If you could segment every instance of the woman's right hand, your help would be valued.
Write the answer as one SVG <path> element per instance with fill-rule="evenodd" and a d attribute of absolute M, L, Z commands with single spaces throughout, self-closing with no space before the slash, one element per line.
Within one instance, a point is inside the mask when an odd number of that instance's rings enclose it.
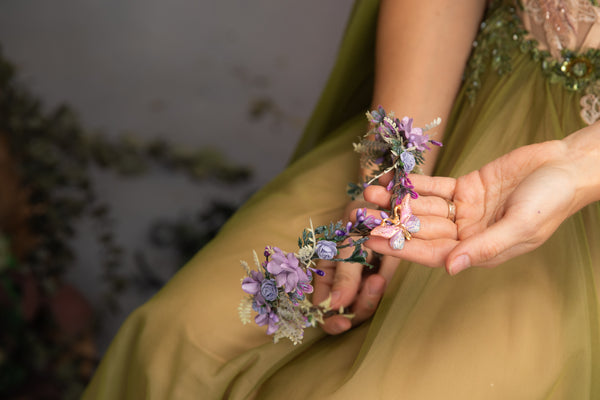
<path fill-rule="evenodd" d="M 361 264 L 325 261 L 319 264 L 319 268 L 325 272 L 325 276 L 316 278 L 314 288 L 313 303 L 318 304 L 331 296 L 331 309 L 336 310 L 343 306 L 346 313 L 353 314 L 352 320 L 342 315 L 335 315 L 325 319 L 322 325 L 323 330 L 330 334 L 340 334 L 365 321 L 373 315 L 382 297 L 389 280 L 391 279 L 398 264 L 399 260 L 390 256 L 383 256 L 378 264 L 378 270 L 373 273 L 363 274 L 364 268 Z"/>
<path fill-rule="evenodd" d="M 324 271 L 325 275 L 316 277 L 312 302 L 317 305 L 331 296 L 331 309 L 336 310 L 343 306 L 346 313 L 350 313 L 354 315 L 352 319 L 342 315 L 336 315 L 326 318 L 322 326 L 323 330 L 330 334 L 340 334 L 361 323 L 373 315 L 382 297 L 388 282 L 393 275 L 398 264 L 399 260 L 394 257 L 386 256 L 379 258 L 374 256 L 373 252 L 369 251 L 368 262 L 376 265 L 378 270 L 371 272 L 361 264 L 357 263 L 336 262 L 323 260 L 319 263 L 318 268 Z M 359 208 L 369 207 L 374 208 L 373 204 L 362 201 L 352 201 L 347 206 L 345 212 L 345 221 L 352 220 Z M 343 258 L 350 255 L 352 247 L 340 249 L 338 257 Z"/>

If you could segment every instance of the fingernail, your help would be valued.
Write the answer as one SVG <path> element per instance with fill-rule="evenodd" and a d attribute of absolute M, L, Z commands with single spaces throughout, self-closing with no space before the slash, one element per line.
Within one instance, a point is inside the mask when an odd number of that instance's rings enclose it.
<path fill-rule="evenodd" d="M 341 321 L 339 321 L 335 323 L 336 324 L 332 327 L 333 333 L 334 334 L 338 334 L 342 333 L 348 329 L 346 325 Z"/>
<path fill-rule="evenodd" d="M 470 260 L 468 256 L 469 255 L 464 254 L 457 257 L 453 260 L 450 263 L 448 267 L 448 273 L 451 275 L 455 275 L 471 266 Z"/>
<path fill-rule="evenodd" d="M 337 306 L 337 302 L 338 302 L 341 296 L 341 293 L 338 291 L 335 291 L 331 292 L 331 304 L 332 308 L 336 308 L 333 306 Z"/>
<path fill-rule="evenodd" d="M 371 296 L 376 296 L 380 295 L 383 290 L 383 284 L 384 283 L 379 280 L 375 280 L 377 281 L 370 281 L 368 284 L 368 294 Z"/>

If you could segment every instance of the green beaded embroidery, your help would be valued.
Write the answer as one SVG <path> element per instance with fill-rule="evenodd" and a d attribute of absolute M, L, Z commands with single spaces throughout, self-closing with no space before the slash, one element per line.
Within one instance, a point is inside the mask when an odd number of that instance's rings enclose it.
<path fill-rule="evenodd" d="M 473 104 L 481 83 L 481 78 L 489 66 L 500 75 L 510 73 L 512 68 L 511 62 L 513 54 L 518 51 L 530 54 L 533 60 L 540 63 L 542 69 L 552 83 L 560 83 L 568 90 L 582 93 L 593 93 L 597 95 L 599 90 L 595 83 L 600 77 L 600 49 L 590 49 L 582 53 L 577 53 L 566 49 L 562 51 L 562 60 L 554 59 L 547 50 L 538 50 L 538 42 L 533 39 L 525 39 L 528 32 L 524 29 L 514 4 L 501 0 L 492 2 L 481 25 L 478 35 L 473 44 L 473 49 L 465 73 L 466 96 Z"/>

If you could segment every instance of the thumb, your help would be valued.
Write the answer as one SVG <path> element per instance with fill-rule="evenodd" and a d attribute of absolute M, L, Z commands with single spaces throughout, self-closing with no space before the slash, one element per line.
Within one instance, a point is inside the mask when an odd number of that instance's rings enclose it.
<path fill-rule="evenodd" d="M 520 228 L 524 224 L 517 224 L 511 223 L 510 218 L 504 218 L 480 232 L 460 241 L 458 245 L 451 251 L 446 259 L 446 270 L 451 275 L 455 275 L 464 270 L 473 266 L 479 266 L 492 267 L 497 265 L 507 257 L 503 257 L 507 251 L 524 241 L 528 237 Z"/>

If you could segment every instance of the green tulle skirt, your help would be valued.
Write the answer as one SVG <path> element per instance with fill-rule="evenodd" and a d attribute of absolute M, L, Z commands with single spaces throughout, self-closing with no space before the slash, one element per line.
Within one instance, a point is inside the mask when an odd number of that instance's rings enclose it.
<path fill-rule="evenodd" d="M 224 227 L 217 238 L 198 253 L 157 295 L 131 315 L 117 334 L 85 395 L 85 399 L 210 399 L 214 398 L 311 399 L 569 399 L 600 398 L 600 326 L 599 322 L 600 256 L 600 207 L 596 202 L 569 218 L 543 246 L 493 269 L 472 268 L 452 278 L 443 270 L 401 262 L 373 319 L 340 336 L 328 336 L 319 329 L 310 329 L 302 345 L 281 342 L 273 345 L 264 328 L 240 324 L 236 310 L 243 293 L 239 285 L 243 272 L 239 260 L 251 260 L 253 249 L 261 252 L 265 245 L 276 245 L 287 251 L 295 251 L 297 236 L 312 218 L 315 225 L 338 220 L 347 201 L 345 185 L 356 178 L 358 162 L 350 144 L 366 130 L 365 112 L 370 102 L 373 66 L 363 61 L 372 59 L 377 1 L 357 2 L 333 74 L 291 165 L 250 200 Z M 472 106 L 460 92 L 444 137 L 444 147 L 436 167 L 435 175 L 461 176 L 520 146 L 562 137 L 584 126 L 579 116 L 579 96 L 549 83 L 528 55 L 516 54 L 512 74 L 501 77 L 489 71 Z"/>

